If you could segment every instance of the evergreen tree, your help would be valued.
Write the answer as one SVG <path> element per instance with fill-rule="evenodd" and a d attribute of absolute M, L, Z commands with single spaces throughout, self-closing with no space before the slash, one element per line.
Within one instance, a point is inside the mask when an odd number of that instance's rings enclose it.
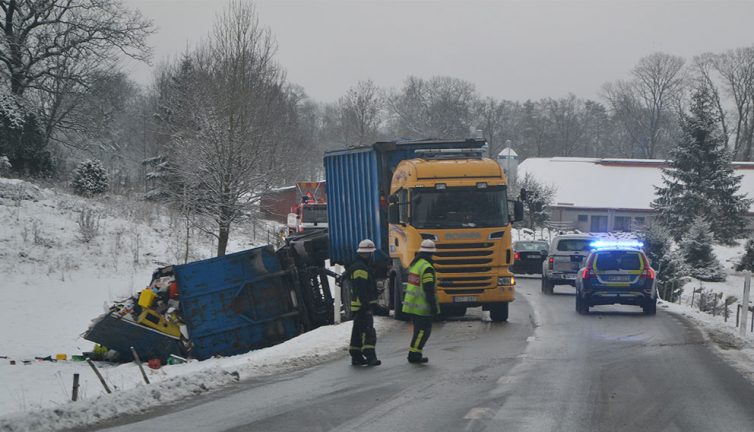
<path fill-rule="evenodd" d="M 107 174 L 100 161 L 96 160 L 85 160 L 78 165 L 74 172 L 74 178 L 72 184 L 75 193 L 84 196 L 91 196 L 103 193 L 107 190 L 109 185 Z"/>
<path fill-rule="evenodd" d="M 729 244 L 746 232 L 744 214 L 753 201 L 738 193 L 742 176 L 736 176 L 731 165 L 731 155 L 727 148 L 724 135 L 719 129 L 719 117 L 715 110 L 709 91 L 705 86 L 698 87 L 692 96 L 690 112 L 682 115 L 681 120 L 682 137 L 678 144 L 670 153 L 671 160 L 669 168 L 663 170 L 663 185 L 655 188 L 657 197 L 651 206 L 658 211 L 657 221 L 672 233 L 673 237 L 678 240 L 687 232 L 697 217 L 702 216 L 710 225 L 716 241 Z"/>
<path fill-rule="evenodd" d="M 652 268 L 656 270 L 657 287 L 660 298 L 668 301 L 675 302 L 683 291 L 683 286 L 688 280 L 688 276 L 689 270 L 678 250 L 673 248 L 673 241 L 663 228 L 656 224 L 649 227 L 643 236 L 644 249 L 650 261 Z"/>
<path fill-rule="evenodd" d="M 689 269 L 690 275 L 700 280 L 713 282 L 724 281 L 726 277 L 721 265 L 714 254 L 712 247 L 713 240 L 709 224 L 701 216 L 696 218 L 689 229 L 688 234 L 682 240 L 680 244 L 680 248 L 685 262 Z"/>
<path fill-rule="evenodd" d="M 747 240 L 744 248 L 745 252 L 741 259 L 736 267 L 736 271 L 743 271 L 745 270 L 754 271 L 754 238 Z"/>

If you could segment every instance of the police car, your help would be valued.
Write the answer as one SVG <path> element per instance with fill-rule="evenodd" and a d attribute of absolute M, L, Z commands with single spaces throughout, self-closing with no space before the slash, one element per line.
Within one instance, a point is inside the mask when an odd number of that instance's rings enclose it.
<path fill-rule="evenodd" d="M 641 306 L 645 315 L 655 315 L 657 298 L 655 271 L 651 268 L 648 258 L 642 250 L 643 244 L 639 242 L 617 242 L 595 241 L 590 244 L 592 249 L 578 273 L 576 281 L 576 311 L 580 314 L 588 314 L 590 306 L 616 304 Z"/>

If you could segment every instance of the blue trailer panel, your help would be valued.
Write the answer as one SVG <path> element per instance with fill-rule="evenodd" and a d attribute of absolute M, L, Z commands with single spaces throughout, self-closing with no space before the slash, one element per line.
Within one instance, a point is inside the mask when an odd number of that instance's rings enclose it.
<path fill-rule="evenodd" d="M 300 316 L 294 304 L 292 286 L 286 272 L 282 270 L 280 262 L 270 246 L 265 246 L 220 257 L 174 266 L 174 270 L 180 294 L 182 316 L 186 324 L 193 347 L 190 355 L 201 360 L 217 355 L 229 356 L 276 344 L 296 336 L 300 333 Z"/>
<path fill-rule="evenodd" d="M 326 176 L 328 183 L 328 225 L 330 240 L 330 260 L 334 263 L 349 263 L 354 259 L 356 254 L 354 245 L 367 238 L 372 239 L 379 250 L 384 250 L 383 238 L 386 238 L 385 223 L 380 218 L 387 218 L 386 214 L 381 214 L 380 197 L 378 154 L 372 147 L 329 153 L 324 158 Z M 389 191 L 383 191 L 384 195 Z"/>

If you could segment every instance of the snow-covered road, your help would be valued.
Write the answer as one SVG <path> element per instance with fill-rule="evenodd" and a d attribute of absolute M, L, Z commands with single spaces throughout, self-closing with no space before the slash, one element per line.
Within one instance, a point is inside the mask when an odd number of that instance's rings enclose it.
<path fill-rule="evenodd" d="M 481 322 L 478 316 L 438 324 L 426 348 L 431 362 L 425 366 L 408 365 L 405 360 L 410 324 L 402 324 L 377 343 L 384 364 L 377 368 L 354 368 L 343 358 L 309 369 L 233 385 L 228 391 L 202 396 L 184 404 L 109 423 L 106 430 L 117 432 L 150 430 L 173 431 L 307 430 L 412 431 L 436 430 L 577 431 L 742 431 L 754 429 L 754 385 L 714 354 L 713 343 L 683 317 L 668 313 L 661 305 L 657 317 L 643 316 L 637 308 L 618 306 L 596 307 L 588 317 L 576 314 L 572 287 L 558 287 L 554 296 L 541 295 L 537 280 L 520 280 L 519 299 L 512 307 L 510 323 Z"/>

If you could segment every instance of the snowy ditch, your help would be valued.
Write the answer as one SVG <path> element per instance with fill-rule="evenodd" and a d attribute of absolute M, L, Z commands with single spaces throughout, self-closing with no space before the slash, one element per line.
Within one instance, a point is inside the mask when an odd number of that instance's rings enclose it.
<path fill-rule="evenodd" d="M 275 346 L 236 356 L 165 366 L 157 370 L 146 369 L 151 385 L 144 384 L 137 366 L 133 364 L 111 366 L 100 364 L 105 380 L 116 390 L 107 395 L 88 365 L 82 362 L 34 363 L 27 366 L 6 364 L 0 367 L 5 391 L 17 391 L 15 398 L 24 398 L 26 402 L 16 399 L 14 408 L 14 401 L 5 394 L 2 399 L 4 410 L 9 408 L 13 411 L 26 408 L 36 408 L 29 411 L 16 412 L 0 417 L 0 431 L 52 431 L 92 424 L 120 415 L 138 413 L 148 409 L 214 390 L 241 380 L 309 367 L 343 356 L 346 352 L 352 324 L 348 322 L 337 325 L 321 327 Z M 69 403 L 72 373 L 80 373 L 83 400 Z M 375 317 L 375 324 L 378 334 L 384 334 L 396 326 L 398 322 L 384 317 Z"/>

